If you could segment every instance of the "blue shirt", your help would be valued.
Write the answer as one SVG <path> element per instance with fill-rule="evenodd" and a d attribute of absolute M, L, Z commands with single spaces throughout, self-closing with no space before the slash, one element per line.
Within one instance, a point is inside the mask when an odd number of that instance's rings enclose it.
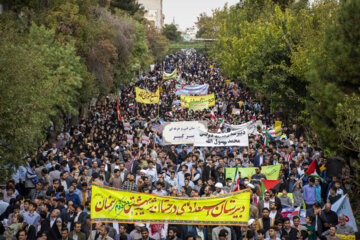
<path fill-rule="evenodd" d="M 310 187 L 309 185 L 305 185 L 304 187 L 303 198 L 305 202 L 305 203 L 310 205 L 315 203 L 317 199 L 316 196 L 316 190 L 314 186 Z"/>
<path fill-rule="evenodd" d="M 80 199 L 78 195 L 74 193 L 71 195 L 68 193 L 66 195 L 66 200 L 69 201 L 69 200 L 74 201 L 72 202 L 76 205 L 80 205 L 81 204 Z"/>
<path fill-rule="evenodd" d="M 314 185 L 314 186 L 316 190 L 316 198 L 317 202 L 321 202 L 321 187 L 319 184 L 318 186 Z"/>
<path fill-rule="evenodd" d="M 5 212 L 7 208 L 9 205 L 10 204 L 2 200 L 0 200 L 0 215 Z"/>
<path fill-rule="evenodd" d="M 25 212 L 24 215 L 24 222 L 28 223 L 30 225 L 34 225 L 36 228 L 36 225 L 39 221 L 40 223 L 40 215 L 36 212 L 34 212 L 31 216 L 30 212 Z"/>

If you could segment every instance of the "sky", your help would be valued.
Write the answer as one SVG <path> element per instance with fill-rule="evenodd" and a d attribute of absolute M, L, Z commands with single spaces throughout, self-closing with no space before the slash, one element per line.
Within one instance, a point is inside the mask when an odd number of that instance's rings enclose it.
<path fill-rule="evenodd" d="M 174 16 L 175 18 L 175 24 L 179 24 L 180 30 L 184 30 L 188 27 L 195 25 L 197 18 L 200 14 L 204 12 L 211 16 L 212 9 L 220 8 L 224 8 L 223 7 L 227 1 L 230 6 L 236 4 L 240 0 L 163 0 L 163 13 L 165 16 L 165 24 L 172 24 Z"/>

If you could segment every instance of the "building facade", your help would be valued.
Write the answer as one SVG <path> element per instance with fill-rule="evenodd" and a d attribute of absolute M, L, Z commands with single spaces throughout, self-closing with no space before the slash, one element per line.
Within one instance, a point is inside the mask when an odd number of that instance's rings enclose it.
<path fill-rule="evenodd" d="M 156 28 L 160 29 L 162 28 L 164 23 L 163 6 L 163 0 L 137 0 L 138 3 L 143 5 L 146 11 L 145 16 L 146 19 L 153 23 Z"/>

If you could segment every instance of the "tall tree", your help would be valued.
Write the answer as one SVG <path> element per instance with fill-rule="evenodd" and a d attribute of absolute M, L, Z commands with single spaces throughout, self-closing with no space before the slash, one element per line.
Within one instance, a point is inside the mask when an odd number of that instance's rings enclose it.
<path fill-rule="evenodd" d="M 178 30 L 176 26 L 173 24 L 165 24 L 164 29 L 163 27 L 162 33 L 168 40 L 176 42 L 181 40 L 181 34 Z"/>
<path fill-rule="evenodd" d="M 356 0 L 350 0 L 348 1 L 341 1 L 336 21 L 327 28 L 325 36 L 325 40 L 322 45 L 322 54 L 314 57 L 307 77 L 310 84 L 309 88 L 311 99 L 309 102 L 310 114 L 312 118 L 312 127 L 316 134 L 322 145 L 335 154 L 341 154 L 345 155 L 345 162 L 348 166 L 350 170 L 350 176 L 355 176 L 350 187 L 354 194 L 349 194 L 358 206 L 360 202 L 356 195 L 360 190 L 360 159 L 360 149 L 358 149 L 358 141 L 360 134 L 358 125 L 359 123 L 359 114 L 353 111 L 357 109 L 353 104 L 358 104 L 360 93 L 360 27 L 359 23 L 360 17 L 360 2 Z"/>

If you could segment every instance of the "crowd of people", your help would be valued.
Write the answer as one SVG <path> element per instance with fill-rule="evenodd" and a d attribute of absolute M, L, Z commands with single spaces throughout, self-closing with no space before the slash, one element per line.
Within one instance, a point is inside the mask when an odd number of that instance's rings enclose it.
<path fill-rule="evenodd" d="M 354 234 L 354 230 L 346 221 L 346 217 L 331 210 L 332 204 L 345 194 L 340 177 L 327 177 L 326 160 L 316 142 L 308 141 L 302 129 L 294 123 L 288 128 L 285 123 L 281 130 L 288 138 L 270 140 L 270 144 L 264 144 L 265 138 L 261 127 L 249 139 L 249 147 L 195 147 L 191 145 L 162 145 L 161 121 L 208 121 L 208 130 L 214 132 L 227 132 L 226 125 L 211 119 L 211 111 L 218 117 L 223 117 L 226 123 L 236 125 L 251 121 L 261 120 L 264 126 L 272 127 L 280 115 L 268 113 L 264 99 L 260 100 L 242 83 L 226 82 L 216 64 L 208 61 L 203 55 L 187 50 L 168 56 L 149 73 L 141 75 L 136 83 L 123 85 L 119 99 L 119 105 L 122 121 L 118 117 L 116 99 L 109 97 L 91 107 L 89 117 L 81 120 L 76 126 L 67 121 L 55 141 L 45 141 L 36 152 L 26 157 L 26 164 L 18 168 L 0 193 L 0 239 L 42 240 L 47 239 L 100 240 L 152 240 L 189 240 L 288 239 L 292 240 L 303 239 L 338 239 L 337 234 Z M 241 178 L 240 189 L 251 188 L 250 216 L 247 227 L 231 226 L 178 225 L 164 224 L 146 224 L 96 223 L 91 227 L 90 215 L 91 185 L 93 181 L 120 189 L 137 192 L 190 198 L 214 196 L 230 192 L 234 181 L 226 177 L 226 168 L 243 167 L 256 167 L 256 173 L 250 178 Z M 186 85 L 209 84 L 209 93 L 215 93 L 216 105 L 210 109 L 190 111 L 181 107 L 175 88 L 178 83 Z M 262 194 L 260 183 L 266 177 L 262 172 L 262 166 L 281 165 L 279 177 L 281 185 Z M 160 87 L 160 104 L 136 104 L 135 86 L 154 92 Z M 281 215 L 282 208 L 302 206 L 305 201 L 306 210 L 306 221 L 302 223 L 297 215 L 290 219 Z M 303 175 L 314 158 L 320 167 L 320 175 L 325 181 Z M 180 72 L 177 80 L 163 80 L 163 71 L 171 72 L 176 69 Z M 142 142 L 142 136 L 149 136 L 150 144 Z M 233 114 L 233 108 L 242 110 L 240 114 Z M 125 130 L 124 123 L 130 123 L 130 129 Z M 127 139 L 127 134 L 133 136 L 132 142 Z M 293 200 L 288 197 L 289 193 L 293 194 Z"/>

